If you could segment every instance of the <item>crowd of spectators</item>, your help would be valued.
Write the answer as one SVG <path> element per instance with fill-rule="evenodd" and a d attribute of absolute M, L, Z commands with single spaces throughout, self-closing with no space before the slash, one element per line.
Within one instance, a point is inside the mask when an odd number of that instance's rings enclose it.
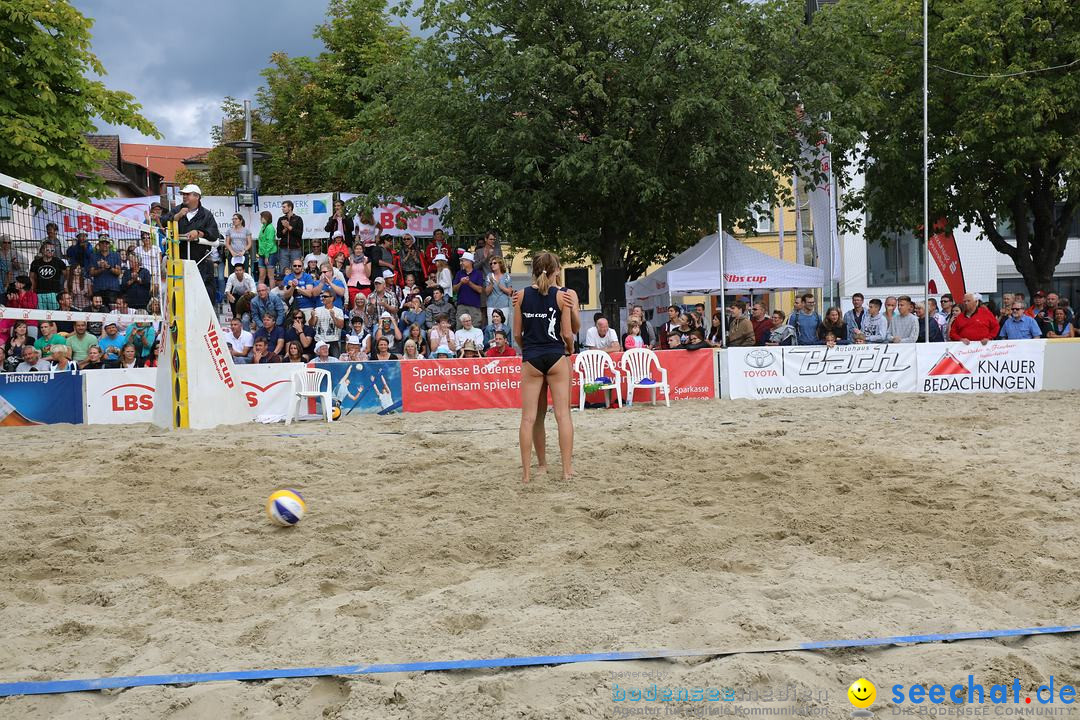
<path fill-rule="evenodd" d="M 797 297 L 790 316 L 778 309 L 769 313 L 761 301 L 750 305 L 740 300 L 732 302 L 723 323 L 719 312 L 713 314 L 708 327 L 704 321 L 704 304 L 698 304 L 692 312 L 676 305 L 665 308 L 667 321 L 655 328 L 646 323 L 642 306 L 633 306 L 629 312 L 626 332 L 619 339 L 611 328 L 608 319 L 599 314 L 594 318 L 595 326 L 587 332 L 585 346 L 612 353 L 637 347 L 695 350 L 712 347 L 873 344 L 958 341 L 986 343 L 998 339 L 1068 338 L 1080 336 L 1074 324 L 1074 314 L 1067 301 L 1055 293 L 1036 292 L 1032 306 L 1027 306 L 1021 293 L 1004 293 L 1001 308 L 971 292 L 956 304 L 949 293 L 920 303 L 907 296 L 875 298 L 867 302 L 860 292 L 852 297 L 853 308 L 844 313 L 837 307 L 829 307 L 822 316 L 816 309 L 816 298 L 810 292 Z M 926 315 L 930 315 L 928 340 Z"/>
<path fill-rule="evenodd" d="M 472 251 L 454 247 L 439 229 L 425 249 L 408 233 L 396 241 L 365 216 L 356 223 L 339 200 L 325 228 L 327 240 L 313 239 L 305 253 L 303 220 L 286 200 L 278 220 L 264 210 L 258 232 L 249 231 L 239 213 L 210 259 L 219 268 L 218 309 L 227 320 L 223 333 L 233 361 L 241 364 L 514 356 L 512 298 L 514 289 L 497 235 L 489 231 Z M 813 293 L 798 296 L 790 316 L 759 303 L 732 302 L 724 324 L 716 312 L 707 323 L 704 305 L 667 307 L 665 323 L 653 325 L 640 306 L 632 306 L 621 338 L 599 313 L 581 345 L 611 353 L 638 347 L 695 350 L 722 346 L 896 343 L 1078 337 L 1072 308 L 1055 293 L 1037 292 L 1028 307 L 1022 294 L 1004 294 L 1000 308 L 971 293 L 955 304 L 949 293 L 922 303 L 905 296 L 866 300 L 857 292 L 847 313 L 834 306 L 819 314 Z M 133 322 L 128 316 L 136 312 L 161 317 L 162 246 L 148 232 L 123 250 L 103 231 L 92 246 L 85 231 L 64 242 L 52 222 L 34 257 L 24 268 L 9 236 L 0 235 L 0 276 L 7 288 L 4 306 L 28 309 L 81 310 L 106 314 L 106 320 L 94 323 L 0 320 L 0 368 L 7 372 L 76 366 L 82 369 L 155 366 L 161 321 Z M 156 202 L 149 219 L 161 215 Z M 928 339 L 924 319 L 930 314 Z"/>
<path fill-rule="evenodd" d="M 304 252 L 303 222 L 287 201 L 276 224 L 268 211 L 261 214 L 262 227 L 256 240 L 247 230 L 240 214 L 208 261 L 230 268 L 213 300 L 223 317 L 223 336 L 236 363 L 323 362 L 364 358 L 385 360 L 516 355 L 512 331 L 512 282 L 495 233 L 489 231 L 473 251 L 454 248 L 439 230 L 425 251 L 407 234 L 397 242 L 366 219 L 358 224 L 346 217 L 339 201 L 327 226 L 328 242 L 315 238 Z M 8 286 L 3 305 L 20 308 L 86 311 L 118 316 L 116 322 L 60 323 L 0 320 L 0 366 L 4 371 L 39 370 L 59 363 L 59 354 L 80 368 L 155 366 L 161 322 L 134 323 L 124 317 L 136 312 L 160 316 L 162 252 L 148 232 L 138 244 L 119 251 L 107 233 L 100 233 L 92 249 L 84 232 L 76 235 L 65 249 L 52 222 L 26 275 L 7 236 L 0 237 L 0 272 Z M 25 349 L 36 344 L 37 357 Z"/>

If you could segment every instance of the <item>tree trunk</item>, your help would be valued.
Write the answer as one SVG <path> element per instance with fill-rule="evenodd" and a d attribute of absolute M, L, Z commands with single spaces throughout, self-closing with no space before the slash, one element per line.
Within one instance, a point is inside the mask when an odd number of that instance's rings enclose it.
<path fill-rule="evenodd" d="M 981 213 L 984 232 L 996 250 L 1010 257 L 1025 283 L 1029 299 L 1039 290 L 1046 292 L 1051 291 L 1054 272 L 1061 260 L 1066 246 L 1071 219 L 1077 208 L 1077 199 L 1070 198 L 1059 208 L 1055 207 L 1054 194 L 1050 187 L 1034 187 L 1029 194 L 1016 196 L 1010 204 L 1010 216 L 1015 232 L 1015 245 L 1008 243 L 998 231 L 995 218 L 986 212 Z"/>

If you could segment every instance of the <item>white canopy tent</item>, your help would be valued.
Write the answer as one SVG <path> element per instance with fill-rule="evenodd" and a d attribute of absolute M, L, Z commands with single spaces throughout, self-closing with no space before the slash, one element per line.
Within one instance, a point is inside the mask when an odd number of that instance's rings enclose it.
<path fill-rule="evenodd" d="M 647 309 L 654 309 L 669 302 L 672 296 L 705 294 L 714 295 L 732 291 L 771 291 L 785 289 L 822 287 L 824 276 L 821 268 L 796 264 L 773 257 L 744 245 L 732 236 L 725 233 L 723 252 L 724 279 L 721 279 L 721 263 L 719 234 L 711 234 L 652 273 L 626 284 L 627 305 L 640 304 Z"/>

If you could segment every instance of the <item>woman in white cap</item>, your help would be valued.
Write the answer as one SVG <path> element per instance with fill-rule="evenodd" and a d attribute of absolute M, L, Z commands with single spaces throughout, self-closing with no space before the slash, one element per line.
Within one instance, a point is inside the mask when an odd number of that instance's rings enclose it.
<path fill-rule="evenodd" d="M 380 322 L 374 334 L 374 340 L 376 344 L 379 339 L 386 338 L 390 342 L 391 352 L 399 352 L 402 340 L 402 333 L 391 313 L 385 311 L 380 314 Z"/>
<path fill-rule="evenodd" d="M 442 288 L 445 296 L 451 296 L 453 283 L 452 276 L 448 264 L 446 255 L 439 253 L 435 258 L 436 269 L 438 285 Z"/>
<path fill-rule="evenodd" d="M 522 352 L 521 380 L 522 398 L 522 413 L 519 432 L 523 482 L 529 482 L 532 448 L 536 449 L 539 470 L 546 471 L 546 453 L 544 423 L 547 405 L 547 391 L 550 390 L 555 415 L 557 420 L 563 480 L 572 478 L 573 425 L 570 410 L 570 391 L 571 369 L 569 359 L 580 322 L 576 312 L 577 298 L 575 292 L 558 287 L 561 266 L 556 256 L 548 252 L 541 252 L 533 261 L 533 285 L 514 294 L 515 337 Z"/>
<path fill-rule="evenodd" d="M 336 238 L 340 234 L 343 243 L 347 243 L 353 240 L 355 233 L 354 222 L 353 217 L 346 212 L 344 203 L 340 200 L 335 200 L 333 204 L 333 213 L 331 218 L 327 222 L 324 227 L 324 231 L 330 234 L 332 238 Z M 332 257 L 333 253 L 329 253 Z"/>
<path fill-rule="evenodd" d="M 357 335 L 348 335 L 346 338 L 346 351 L 339 356 L 339 361 L 356 362 L 361 362 L 368 358 L 363 352 L 361 340 Z"/>
<path fill-rule="evenodd" d="M 332 235 L 330 244 L 327 249 L 327 253 L 332 263 L 338 255 L 343 256 L 347 259 L 350 253 L 349 247 L 346 241 L 346 236 L 341 231 L 337 230 Z"/>

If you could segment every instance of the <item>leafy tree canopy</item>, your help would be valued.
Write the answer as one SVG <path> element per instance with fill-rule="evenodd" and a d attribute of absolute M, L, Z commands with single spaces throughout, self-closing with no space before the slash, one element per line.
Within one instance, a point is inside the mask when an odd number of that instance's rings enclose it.
<path fill-rule="evenodd" d="M 641 0 L 586 0 L 572 4 L 557 0 L 425 0 L 415 11 L 430 35 L 412 52 L 373 78 L 374 99 L 362 109 L 366 132 L 329 161 L 331 169 L 378 193 L 430 198 L 451 192 L 455 226 L 481 231 L 491 226 L 520 247 L 545 247 L 602 261 L 608 267 L 626 267 L 630 278 L 691 244 L 715 226 L 716 214 L 745 219 L 751 203 L 771 200 L 779 189 L 775 172 L 799 156 L 792 96 L 787 92 L 779 48 L 790 46 L 801 18 L 798 2 L 763 6 L 732 0 L 680 0 L 658 3 Z"/>
<path fill-rule="evenodd" d="M 1080 4 L 1069 0 L 931 0 L 929 12 L 931 220 L 944 217 L 951 226 L 977 225 L 997 250 L 1011 257 L 1031 292 L 1048 286 L 1065 248 L 1069 225 L 1080 204 L 1080 23 Z M 865 188 L 847 196 L 848 205 L 868 211 L 867 236 L 872 240 L 922 227 L 922 21 L 920 0 L 845 0 L 814 15 L 812 26 L 801 33 L 798 53 L 807 60 L 795 67 L 793 79 L 808 109 L 820 116 L 831 110 L 835 144 L 855 157 L 855 167 L 865 172 Z M 998 228 L 1006 223 L 1015 228 L 1016 243 L 1008 243 Z"/>
<path fill-rule="evenodd" d="M 93 79 L 89 75 L 104 76 L 105 70 L 90 48 L 92 23 L 68 3 L 58 0 L 0 0 L 0 113 L 0 171 L 59 193 L 84 199 L 107 194 L 106 184 L 94 174 L 101 156 L 86 140 L 86 134 L 95 132 L 95 119 L 133 128 L 145 135 L 160 137 L 154 126 L 139 113 L 141 107 L 129 93 L 107 89 L 102 81 Z"/>

